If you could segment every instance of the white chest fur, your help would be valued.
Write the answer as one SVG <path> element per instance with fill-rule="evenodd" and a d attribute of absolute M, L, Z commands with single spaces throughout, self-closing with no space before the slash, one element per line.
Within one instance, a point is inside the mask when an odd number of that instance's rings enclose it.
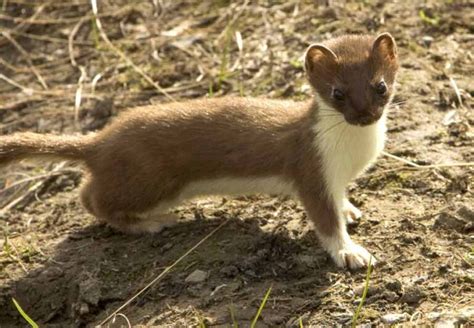
<path fill-rule="evenodd" d="M 336 114 L 337 112 L 326 104 L 321 99 L 317 99 L 320 107 L 318 122 L 314 128 L 317 135 L 316 146 L 322 158 L 323 171 L 327 189 L 329 194 L 332 195 L 338 209 L 341 209 L 345 191 L 347 184 L 365 170 L 376 158 L 384 147 L 386 127 L 386 114 L 377 122 L 371 125 L 362 127 L 351 125 L 346 122 L 341 114 Z"/>

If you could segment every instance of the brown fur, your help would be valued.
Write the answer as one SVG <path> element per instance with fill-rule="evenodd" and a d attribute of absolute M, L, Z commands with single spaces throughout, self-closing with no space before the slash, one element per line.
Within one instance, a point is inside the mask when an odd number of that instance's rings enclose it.
<path fill-rule="evenodd" d="M 316 124 L 318 107 L 317 101 L 299 102 L 252 98 L 227 97 L 218 99 L 204 99 L 131 109 L 119 117 L 110 125 L 96 135 L 84 137 L 73 137 L 20 133 L 0 138 L 0 164 L 27 157 L 52 156 L 84 161 L 88 172 L 80 195 L 85 207 L 96 216 L 119 228 L 128 229 L 141 220 L 134 214 L 151 210 L 158 204 L 175 199 L 187 184 L 192 182 L 217 178 L 250 178 L 278 176 L 292 183 L 318 231 L 325 236 L 332 236 L 345 227 L 338 218 L 335 207 L 327 194 L 322 174 L 320 154 L 315 146 L 315 132 L 313 128 Z M 388 76 L 395 66 L 384 67 L 386 62 L 392 60 L 382 56 L 382 52 L 371 52 L 374 37 L 343 37 L 326 44 L 335 54 L 314 47 L 308 50 L 306 64 L 310 82 L 322 98 L 330 104 L 335 103 L 330 97 L 332 84 L 343 83 L 345 88 L 355 87 L 353 101 L 362 116 L 375 98 L 366 97 L 367 92 L 359 89 L 358 79 L 370 80 L 381 70 Z M 337 107 L 343 112 L 353 116 L 354 108 Z M 394 84 L 392 76 L 387 83 Z M 385 38 L 382 43 L 386 46 Z"/>
<path fill-rule="evenodd" d="M 372 123 L 380 118 L 384 106 L 389 102 L 394 91 L 394 84 L 398 65 L 397 52 L 395 42 L 389 34 L 385 33 L 376 38 L 369 36 L 349 35 L 328 41 L 323 45 L 314 45 L 308 49 L 306 65 L 310 82 L 322 99 L 344 115 L 347 121 L 354 124 L 364 125 Z M 380 81 L 383 76 L 389 91 L 383 96 L 378 95 L 375 91 L 376 84 Z M 342 90 L 346 95 L 346 101 L 338 101 L 331 96 L 334 88 Z"/>

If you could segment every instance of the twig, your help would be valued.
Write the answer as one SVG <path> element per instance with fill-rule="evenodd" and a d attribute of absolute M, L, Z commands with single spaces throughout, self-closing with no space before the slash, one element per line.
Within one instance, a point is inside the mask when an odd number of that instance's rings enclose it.
<path fill-rule="evenodd" d="M 74 111 L 74 125 L 78 128 L 80 106 L 82 101 L 82 97 L 83 83 L 87 77 L 86 69 L 82 66 L 78 66 L 79 69 L 81 73 L 80 77 L 78 81 L 78 86 L 76 90 L 75 96 Z"/>
<path fill-rule="evenodd" d="M 75 36 L 86 19 L 81 19 L 74 27 L 68 37 L 68 47 L 69 55 L 72 66 L 76 67 L 77 65 L 74 55 L 74 40 Z"/>
<path fill-rule="evenodd" d="M 450 83 L 453 88 L 455 93 L 460 107 L 464 106 L 463 105 L 461 96 L 460 91 L 455 80 L 451 77 L 449 79 Z"/>
<path fill-rule="evenodd" d="M 34 94 L 45 96 L 64 96 L 69 97 L 71 94 L 71 89 L 70 85 L 64 85 L 62 89 L 52 90 L 50 89 L 46 91 L 29 88 L 22 85 L 0 73 L 0 79 L 5 81 L 10 84 L 20 89 L 29 96 L 31 96 Z M 93 94 L 82 94 L 82 98 L 92 98 L 96 99 L 98 97 Z"/>
<path fill-rule="evenodd" d="M 50 173 L 33 176 L 29 176 L 20 180 L 16 181 L 5 188 L 0 190 L 0 195 L 1 195 L 10 190 L 22 184 L 36 180 L 46 178 L 50 178 L 54 176 L 60 175 L 66 172 L 73 172 L 77 173 L 82 171 L 71 169 L 61 169 L 63 170 L 58 170 L 54 172 L 50 172 Z"/>
<path fill-rule="evenodd" d="M 413 167 L 419 167 L 422 166 L 406 159 L 399 157 L 395 155 L 393 155 L 384 151 L 382 151 L 382 154 L 388 157 L 399 161 L 409 165 Z"/>
<path fill-rule="evenodd" d="M 47 3 L 39 6 L 33 15 L 16 26 L 15 25 L 14 31 L 19 31 L 23 29 L 24 29 L 31 24 L 41 12 L 45 9 L 48 4 L 49 3 Z M 7 42 L 4 40 L 0 40 L 0 46 L 1 46 Z M 0 16 L 4 16 L 6 15 L 2 15 Z M 8 17 L 10 16 L 5 16 Z"/>
<path fill-rule="evenodd" d="M 21 259 L 20 255 L 17 248 L 16 247 L 10 239 L 10 241 L 8 245 L 12 248 L 15 253 L 15 255 L 12 254 L 8 252 L 7 254 L 10 258 L 18 263 L 25 273 L 28 273 L 28 271 L 26 267 Z"/>
<path fill-rule="evenodd" d="M 385 172 L 388 172 L 398 170 L 413 170 L 432 169 L 446 167 L 461 167 L 474 166 L 474 162 L 452 163 L 444 163 L 428 165 L 420 165 L 400 157 L 391 154 L 384 151 L 382 151 L 382 154 L 386 156 L 394 159 L 409 165 L 411 166 L 410 168 L 402 167 L 396 168 L 398 169 L 392 169 Z"/>
<path fill-rule="evenodd" d="M 0 58 L 0 65 L 2 65 L 11 70 L 12 71 L 16 72 L 14 73 L 22 72 L 25 70 L 21 68 L 18 68 L 15 66 L 11 64 L 5 60 L 1 57 Z"/>
<path fill-rule="evenodd" d="M 29 104 L 36 101 L 40 101 L 44 99 L 42 98 L 31 98 L 27 99 L 23 99 L 9 103 L 6 103 L 0 106 L 0 112 L 3 111 L 10 110 L 12 111 L 21 109 L 25 108 Z M 0 130 L 3 125 L 1 123 L 0 125 Z"/>
<path fill-rule="evenodd" d="M 226 26 L 216 39 L 218 43 L 224 36 L 225 36 L 228 31 L 228 29 L 232 27 L 237 21 L 245 10 L 248 5 L 250 1 L 251 0 L 245 0 L 245 1 L 242 5 L 237 12 L 229 12 L 229 14 L 232 18 L 228 23 Z M 232 10 L 231 6 L 229 10 Z"/>
<path fill-rule="evenodd" d="M 179 258 L 175 262 L 169 266 L 155 278 L 138 292 L 117 309 L 110 315 L 102 321 L 99 325 L 99 327 L 102 326 L 115 316 L 139 296 L 149 289 L 153 285 L 157 282 L 185 258 L 202 244 L 219 230 L 227 223 L 231 220 L 229 218 L 226 220 L 213 230 L 196 244 L 192 247 Z"/>
<path fill-rule="evenodd" d="M 20 44 L 13 38 L 12 38 L 10 34 L 4 31 L 0 32 L 6 39 L 10 41 L 15 48 L 24 56 L 32 72 L 37 78 L 40 83 L 43 87 L 44 89 L 48 89 L 48 85 L 46 83 L 44 79 L 34 65 L 32 61 L 30 56 Z"/>
<path fill-rule="evenodd" d="M 25 93 L 28 95 L 32 95 L 33 93 L 38 92 L 39 94 L 39 91 L 26 87 L 9 78 L 4 75 L 0 73 L 0 79 L 1 79 L 10 84 L 20 89 Z"/>
<path fill-rule="evenodd" d="M 98 30 L 101 37 L 110 49 L 112 50 L 123 60 L 130 66 L 150 84 L 167 98 L 172 101 L 176 100 L 165 90 L 161 87 L 139 67 L 122 51 L 112 44 L 108 37 L 104 31 L 100 20 L 98 14 L 97 4 L 97 0 L 90 0 L 92 8 L 93 13 L 93 17 Z"/>
<path fill-rule="evenodd" d="M 62 162 L 56 166 L 46 178 L 36 183 L 31 187 L 27 190 L 27 192 L 23 194 L 19 197 L 10 202 L 2 208 L 0 210 L 0 214 L 2 214 L 6 212 L 17 205 L 19 203 L 42 186 L 50 177 L 55 175 L 57 171 L 61 170 L 66 164 L 66 162 Z"/>
<path fill-rule="evenodd" d="M 420 165 L 417 167 L 410 167 L 402 166 L 395 168 L 367 174 L 367 176 L 374 177 L 380 176 L 385 174 L 394 172 L 399 171 L 416 171 L 428 169 L 434 169 L 448 167 L 467 167 L 474 166 L 474 162 L 468 162 L 464 163 L 445 163 L 429 165 Z"/>
<path fill-rule="evenodd" d="M 125 320 L 127 324 L 127 328 L 132 328 L 132 326 L 130 320 L 125 315 L 121 313 L 117 313 L 114 317 L 112 321 L 112 323 L 115 323 L 117 317 L 121 317 Z"/>
<path fill-rule="evenodd" d="M 52 43 L 68 43 L 68 40 L 63 38 L 54 37 L 45 35 L 41 35 L 25 32 L 18 31 L 14 29 L 4 29 L 4 31 L 14 35 L 18 35 L 24 37 L 34 40 L 44 41 Z M 92 42 L 88 41 L 76 41 L 75 43 L 79 45 L 86 46 L 92 46 L 93 44 Z"/>

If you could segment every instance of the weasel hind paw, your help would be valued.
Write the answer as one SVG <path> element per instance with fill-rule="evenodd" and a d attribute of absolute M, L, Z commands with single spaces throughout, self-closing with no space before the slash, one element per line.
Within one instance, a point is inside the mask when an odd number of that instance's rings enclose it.
<path fill-rule="evenodd" d="M 367 267 L 370 265 L 373 266 L 377 263 L 376 262 L 375 258 L 363 247 L 357 244 L 353 243 L 346 246 L 337 252 L 333 257 L 335 261 L 337 266 L 342 268 L 357 269 Z"/>
<path fill-rule="evenodd" d="M 137 234 L 152 233 L 152 234 L 161 232 L 164 228 L 171 227 L 178 223 L 179 216 L 172 214 L 164 214 L 159 216 L 154 219 L 150 218 L 151 219 L 141 219 L 136 222 L 125 227 L 125 229 L 121 229 L 128 233 Z"/>

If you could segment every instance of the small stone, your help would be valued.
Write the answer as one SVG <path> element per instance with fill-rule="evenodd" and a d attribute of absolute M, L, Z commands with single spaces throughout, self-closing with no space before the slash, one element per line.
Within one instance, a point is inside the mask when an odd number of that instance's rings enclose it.
<path fill-rule="evenodd" d="M 394 281 L 390 281 L 386 282 L 385 287 L 390 290 L 394 292 L 401 293 L 402 291 L 402 283 L 398 280 L 392 280 Z"/>
<path fill-rule="evenodd" d="M 426 36 L 428 35 L 422 37 L 422 42 L 425 47 L 430 47 L 432 43 L 434 40 L 434 38 L 430 36 Z"/>
<path fill-rule="evenodd" d="M 188 276 L 185 280 L 185 282 L 190 283 L 198 283 L 202 282 L 206 280 L 208 276 L 208 273 L 205 271 L 199 270 L 197 269 L 189 275 Z"/>
<path fill-rule="evenodd" d="M 320 258 L 312 255 L 301 255 L 297 257 L 299 258 L 298 259 L 301 263 L 310 268 L 314 268 L 318 266 L 318 260 L 320 260 Z"/>
<path fill-rule="evenodd" d="M 439 319 L 441 317 L 441 313 L 439 312 L 432 312 L 430 313 L 429 313 L 425 316 L 431 321 L 435 321 Z"/>
<path fill-rule="evenodd" d="M 350 312 L 345 312 L 347 313 L 334 313 L 330 315 L 335 318 L 336 321 L 342 324 L 347 322 L 351 320 L 352 320 L 354 314 Z"/>
<path fill-rule="evenodd" d="M 396 292 L 390 291 L 386 291 L 382 294 L 382 298 L 390 302 L 394 302 L 397 301 L 400 297 Z"/>
<path fill-rule="evenodd" d="M 467 233 L 471 233 L 474 232 L 474 222 L 470 222 L 466 224 L 463 229 L 463 232 Z"/>
<path fill-rule="evenodd" d="M 468 322 L 472 322 L 474 318 L 474 307 L 468 306 L 469 307 L 462 308 L 455 312 L 448 312 L 444 313 L 436 312 L 428 313 L 427 317 L 430 321 L 434 322 L 434 326 L 439 328 L 443 327 L 458 327 L 463 324 Z"/>
<path fill-rule="evenodd" d="M 467 221 L 474 223 L 474 210 L 466 206 L 463 206 L 458 209 L 457 213 L 459 216 Z"/>
<path fill-rule="evenodd" d="M 100 282 L 96 279 L 92 277 L 80 282 L 79 287 L 79 296 L 81 300 L 91 305 L 96 306 L 97 306 L 101 298 L 101 290 L 100 286 L 101 286 Z"/>
<path fill-rule="evenodd" d="M 466 222 L 458 218 L 457 217 L 446 212 L 442 212 L 444 213 L 439 214 L 434 223 L 433 227 L 436 228 L 452 229 L 458 231 L 463 231 L 464 228 L 466 224 Z"/>
<path fill-rule="evenodd" d="M 444 317 L 446 318 L 442 318 L 434 323 L 434 328 L 453 328 L 458 327 L 460 321 L 455 318 L 451 317 Z"/>
<path fill-rule="evenodd" d="M 89 307 L 87 303 L 81 303 L 79 307 L 79 314 L 82 315 L 88 314 L 90 311 Z"/>
<path fill-rule="evenodd" d="M 221 269 L 220 272 L 222 274 L 226 277 L 232 278 L 236 276 L 239 272 L 238 268 L 237 267 L 233 265 L 228 265 L 230 266 L 226 266 Z"/>
<path fill-rule="evenodd" d="M 410 304 L 416 304 L 418 303 L 427 296 L 425 291 L 422 290 L 419 286 L 413 285 L 406 288 L 403 295 L 400 300 L 400 302 Z"/>
<path fill-rule="evenodd" d="M 292 327 L 299 327 L 299 323 L 300 321 L 305 322 L 309 319 L 310 315 L 310 312 L 307 312 L 302 315 L 298 317 L 293 317 L 288 320 L 285 325 L 285 327 L 289 328 Z"/>
<path fill-rule="evenodd" d="M 367 297 L 368 297 L 382 293 L 383 289 L 381 286 L 377 285 L 369 285 L 367 292 Z M 365 288 L 365 283 L 363 283 L 354 289 L 354 294 L 358 296 L 362 296 L 363 292 Z"/>
<path fill-rule="evenodd" d="M 381 318 L 382 322 L 388 324 L 393 324 L 406 321 L 411 317 L 406 313 L 388 313 L 390 314 L 383 315 Z"/>
<path fill-rule="evenodd" d="M 174 245 L 170 242 L 166 243 L 164 246 L 163 244 L 162 251 L 166 251 L 172 248 L 173 246 Z"/>

